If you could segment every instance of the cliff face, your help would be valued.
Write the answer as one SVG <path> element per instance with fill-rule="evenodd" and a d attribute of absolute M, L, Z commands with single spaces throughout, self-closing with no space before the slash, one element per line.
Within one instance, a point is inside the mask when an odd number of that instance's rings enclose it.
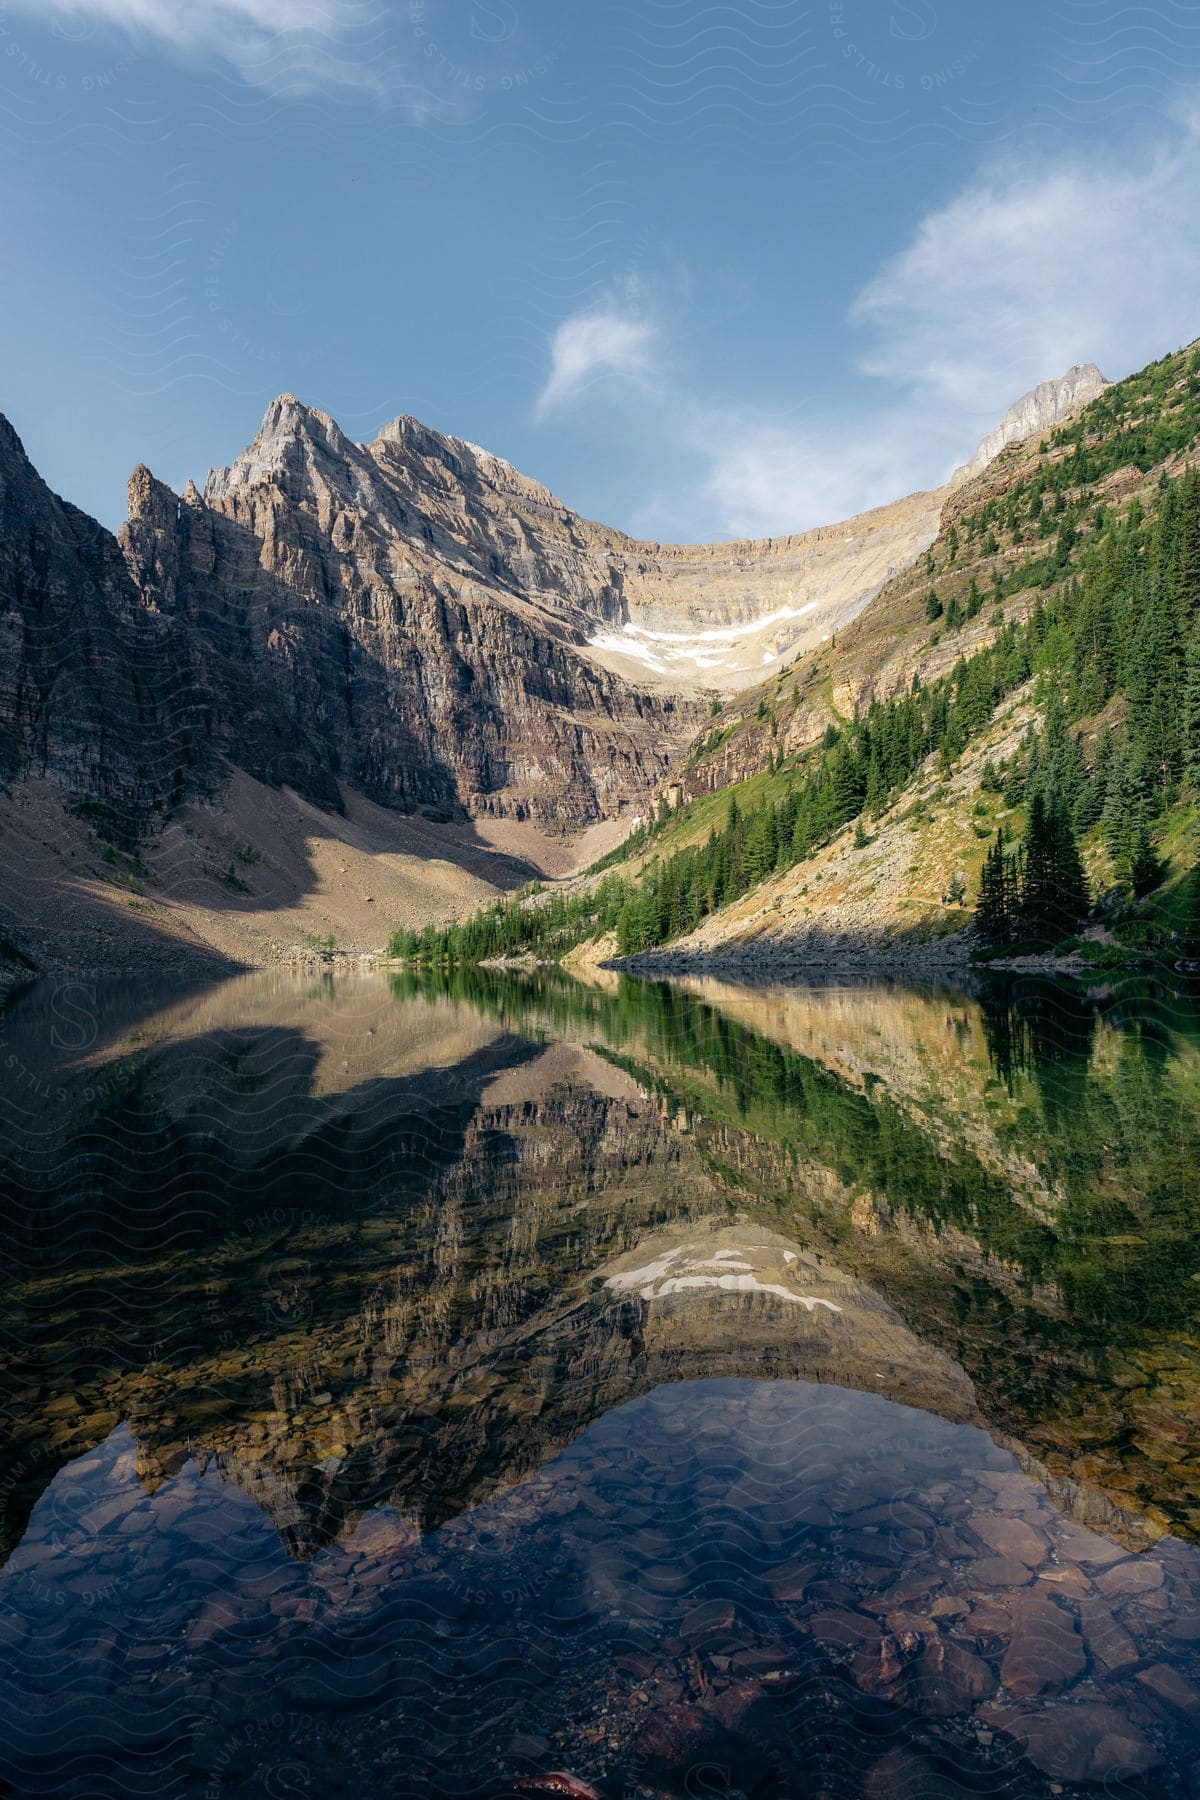
<path fill-rule="evenodd" d="M 576 516 L 543 487 L 488 453 L 401 416 L 365 445 L 351 442 L 330 417 L 286 395 L 272 404 L 254 441 L 234 463 L 179 499 L 142 468 L 135 472 L 122 542 L 136 587 L 156 611 L 185 625 L 216 737 L 232 760 L 268 782 L 286 781 L 323 804 L 333 804 L 339 780 L 388 806 L 581 824 L 614 815 L 659 784 L 707 711 L 708 696 L 758 678 L 764 664 L 838 628 L 937 531 L 939 496 L 919 495 L 846 524 L 768 542 L 687 547 L 641 543 Z"/>
<path fill-rule="evenodd" d="M 45 778 L 86 805 L 110 835 L 121 836 L 129 821 L 162 818 L 190 783 L 207 780 L 207 757 L 180 633 L 145 609 L 114 539 L 96 523 L 51 493 L 29 462 L 12 427 L 0 416 L 0 783 L 28 775 Z"/>
<path fill-rule="evenodd" d="M 240 671 L 254 670 L 247 767 L 267 780 L 296 782 L 293 750 L 257 727 L 278 713 L 288 720 L 318 766 L 299 783 L 316 798 L 331 798 L 339 781 L 392 808 L 532 818 L 575 826 L 613 815 L 664 776 L 673 750 L 698 721 L 696 703 L 646 692 L 592 661 L 584 648 L 588 631 L 621 611 L 611 571 L 576 547 L 567 528 L 539 533 L 530 526 L 556 505 L 546 493 L 484 453 L 456 447 L 409 420 L 397 420 L 370 447 L 351 444 L 332 420 L 285 397 L 272 406 L 254 443 L 233 465 L 212 475 L 203 498 L 190 487 L 180 501 L 142 469 L 135 474 L 122 541 L 134 580 L 153 608 L 186 626 L 221 720 L 246 718 Z"/>
<path fill-rule="evenodd" d="M 118 540 L 48 492 L 6 424 L 0 434 L 0 779 L 44 778 L 103 823 L 103 837 L 118 842 L 149 834 L 184 798 L 216 798 L 231 768 L 336 812 L 351 792 L 395 810 L 434 817 L 532 820 L 565 832 L 638 809 L 678 765 L 718 693 L 734 693 L 843 628 L 934 540 L 947 490 L 914 496 L 840 525 L 761 543 L 673 546 L 639 542 L 581 517 L 502 459 L 401 416 L 366 444 L 352 442 L 329 416 L 282 395 L 243 455 L 179 497 L 142 467 L 131 478 L 129 519 Z M 1046 426 L 1103 379 L 1084 368 L 1027 396 L 994 439 Z"/>
<path fill-rule="evenodd" d="M 402 416 L 388 424 L 369 445 L 353 444 L 331 419 L 284 395 L 270 407 L 257 438 L 233 465 L 210 476 L 205 496 L 209 505 L 286 550 L 278 569 L 286 580 L 304 584 L 303 557 L 288 560 L 288 525 L 280 538 L 280 511 L 312 528 L 305 549 L 320 559 L 330 546 L 348 558 L 376 593 L 398 583 L 410 609 L 427 590 L 531 608 L 538 626 L 584 655 L 586 662 L 640 687 L 681 696 L 732 691 L 760 678 L 764 666 L 826 636 L 856 614 L 891 575 L 906 567 L 937 531 L 941 494 L 917 494 L 853 520 L 778 539 L 697 545 L 648 544 L 576 515 L 548 490 L 496 456 Z"/>
<path fill-rule="evenodd" d="M 1042 382 L 1016 402 L 1007 412 L 996 429 L 984 437 L 970 461 L 957 470 L 953 479 L 956 485 L 980 473 L 1011 444 L 1021 442 L 1054 426 L 1098 396 L 1110 384 L 1094 363 L 1074 366 L 1061 378 Z"/>

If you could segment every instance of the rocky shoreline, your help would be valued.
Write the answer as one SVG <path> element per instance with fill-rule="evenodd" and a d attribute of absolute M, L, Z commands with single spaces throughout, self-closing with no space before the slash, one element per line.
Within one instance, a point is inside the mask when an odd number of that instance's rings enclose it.
<path fill-rule="evenodd" d="M 603 971 L 659 979 L 718 977 L 750 982 L 809 981 L 818 976 L 966 979 L 972 974 L 970 931 L 962 931 L 940 938 L 886 938 L 881 935 L 847 931 L 823 933 L 809 931 L 794 938 L 733 942 L 713 947 L 683 943 L 659 947 L 623 957 L 618 954 L 615 933 L 574 947 L 560 959 L 560 965 L 583 982 Z"/>
<path fill-rule="evenodd" d="M 1079 977 L 1100 973 L 1079 953 L 1017 956 L 981 963 L 973 959 L 971 932 L 963 931 L 943 939 L 886 943 L 852 935 L 705 948 L 662 947 L 623 957 L 613 953 L 613 938 L 578 945 L 559 959 L 527 955 L 489 958 L 480 967 L 516 973 L 558 967 L 585 983 L 601 972 L 654 979 L 719 977 L 744 982 L 810 981 L 815 977 L 887 977 L 893 979 L 952 979 L 961 984 L 991 973 Z M 294 968 L 310 974 L 365 974 L 400 969 L 407 965 L 383 951 L 320 948 L 309 945 L 276 946 L 269 956 L 219 956 L 198 945 L 166 940 L 152 948 L 110 940 L 100 961 L 53 953 L 36 962 L 0 956 L 0 1000 L 40 977 L 69 975 L 89 979 L 130 979 L 149 973 L 192 979 L 274 968 Z M 1129 970 L 1145 965 L 1145 956 L 1130 952 Z"/>
<path fill-rule="evenodd" d="M 973 935 L 969 929 L 941 939 L 887 942 L 849 934 L 819 938 L 811 935 L 790 942 L 778 940 L 713 948 L 664 947 L 623 957 L 601 954 L 593 959 L 573 953 L 567 965 L 583 976 L 591 968 L 661 979 L 714 976 L 749 981 L 809 979 L 814 975 L 882 975 L 899 978 L 977 978 L 988 973 L 1081 977 L 1103 973 L 1079 952 L 1029 954 L 979 961 L 973 955 Z M 1131 972 L 1147 966 L 1146 953 L 1130 950 L 1123 967 Z"/>
<path fill-rule="evenodd" d="M 917 943 L 886 943 L 853 936 L 808 937 L 789 943 L 731 945 L 714 950 L 658 949 L 604 960 L 599 966 L 625 973 L 663 978 L 715 975 L 757 980 L 809 976 L 812 972 L 965 977 L 972 971 L 969 934 L 959 932 L 952 937 Z"/>

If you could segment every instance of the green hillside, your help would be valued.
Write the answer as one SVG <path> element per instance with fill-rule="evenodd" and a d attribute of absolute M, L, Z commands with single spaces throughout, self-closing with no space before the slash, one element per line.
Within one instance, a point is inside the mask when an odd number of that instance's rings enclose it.
<path fill-rule="evenodd" d="M 922 812 L 954 811 L 947 823 L 963 827 L 964 786 L 951 780 L 970 758 L 974 852 L 965 878 L 955 860 L 942 871 L 943 900 L 981 902 L 980 939 L 992 951 L 1052 947 L 1098 916 L 1134 947 L 1173 931 L 1191 941 L 1196 800 L 1200 785 L 1200 349 L 1189 347 L 1108 390 L 1044 443 L 1013 448 L 948 504 L 939 537 L 922 563 L 886 588 L 840 643 L 826 646 L 810 667 L 778 673 L 695 744 L 685 776 L 690 796 L 632 836 L 585 884 L 500 905 L 446 931 L 396 935 L 393 953 L 414 960 L 472 961 L 495 955 L 555 955 L 579 939 L 615 930 L 621 954 L 677 941 L 763 883 L 798 870 L 852 825 L 859 846 L 913 805 L 914 783 L 940 779 Z M 1031 724 L 1004 756 L 983 756 L 1014 696 L 1030 703 Z M 734 754 L 745 774 L 704 793 L 706 765 Z"/>

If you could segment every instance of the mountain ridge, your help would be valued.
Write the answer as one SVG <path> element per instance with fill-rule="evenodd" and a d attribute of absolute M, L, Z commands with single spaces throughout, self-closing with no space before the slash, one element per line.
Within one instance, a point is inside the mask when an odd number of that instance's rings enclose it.
<path fill-rule="evenodd" d="M 0 650 L 0 770 L 19 814 L 27 783 L 41 784 L 25 818 L 9 818 L 19 842 L 56 845 L 54 870 L 5 911 L 4 928 L 15 950 L 53 956 L 53 929 L 22 938 L 21 918 L 45 914 L 44 890 L 77 897 L 87 870 L 88 932 L 112 911 L 102 891 L 116 856 L 132 858 L 122 877 L 140 907 L 145 859 L 183 808 L 187 843 L 174 836 L 167 912 L 146 903 L 147 918 L 175 930 L 171 896 L 186 896 L 190 924 L 242 960 L 278 953 L 276 940 L 207 922 L 199 894 L 218 880 L 234 894 L 270 885 L 245 859 L 266 856 L 290 917 L 309 876 L 280 850 L 281 807 L 249 801 L 252 789 L 295 795 L 294 829 L 307 829 L 307 806 L 329 818 L 317 864 L 345 856 L 351 840 L 427 857 L 429 828 L 446 830 L 449 861 L 471 872 L 463 900 L 494 853 L 496 892 L 512 887 L 515 867 L 562 871 L 549 840 L 604 826 L 620 831 L 677 772 L 710 710 L 847 625 L 934 540 L 948 489 L 911 495 L 860 517 L 787 537 L 709 545 L 653 545 L 584 518 L 504 459 L 401 414 L 358 444 L 327 413 L 282 393 L 240 455 L 179 495 L 140 464 L 130 479 L 128 519 L 116 537 L 50 493 L 8 425 L 0 439 L 0 592 L 7 626 Z M 410 885 L 382 885 L 418 922 L 450 904 L 440 875 L 417 900 Z M 318 937 L 341 936 L 345 906 L 321 900 Z M 387 813 L 423 826 L 398 840 Z M 358 942 L 369 896 L 351 907 Z M 238 910 L 226 892 L 219 913 Z"/>
<path fill-rule="evenodd" d="M 406 960 L 564 956 L 583 974 L 616 954 L 637 974 L 737 971 L 752 977 L 831 965 L 903 968 L 962 966 L 977 945 L 968 932 L 985 856 L 1004 859 L 1006 901 L 986 941 L 1123 961 L 1122 944 L 1174 946 L 1175 956 L 1200 947 L 1200 686 L 1200 346 L 1189 346 L 1102 390 L 1074 417 L 1011 448 L 948 495 L 937 541 L 837 638 L 737 696 L 705 729 L 641 826 L 573 889 L 539 908 L 484 913 L 435 937 L 398 931 L 392 942 Z M 1037 903 L 1013 895 L 1049 811 L 1063 861 Z"/>
<path fill-rule="evenodd" d="M 1112 385 L 1094 363 L 1074 365 L 1060 378 L 1040 382 L 1010 407 L 994 430 L 984 436 L 971 459 L 954 472 L 950 486 L 957 486 L 977 475 L 1008 447 L 1056 425 L 1065 417 L 1087 404 Z"/>

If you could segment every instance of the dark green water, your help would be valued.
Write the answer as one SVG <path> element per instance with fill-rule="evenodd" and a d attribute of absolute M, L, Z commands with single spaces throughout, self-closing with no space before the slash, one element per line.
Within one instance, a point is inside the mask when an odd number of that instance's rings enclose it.
<path fill-rule="evenodd" d="M 0 1772 L 17 1794 L 552 1794 L 554 1770 L 609 1796 L 1194 1794 L 1200 1732 L 1200 1016 L 1189 997 L 1145 984 L 1086 995 L 1035 982 L 980 995 L 876 986 L 794 989 L 475 974 L 447 979 L 254 976 L 191 996 L 65 984 L 31 989 L 0 1014 L 5 1281 L 0 1312 Z"/>

